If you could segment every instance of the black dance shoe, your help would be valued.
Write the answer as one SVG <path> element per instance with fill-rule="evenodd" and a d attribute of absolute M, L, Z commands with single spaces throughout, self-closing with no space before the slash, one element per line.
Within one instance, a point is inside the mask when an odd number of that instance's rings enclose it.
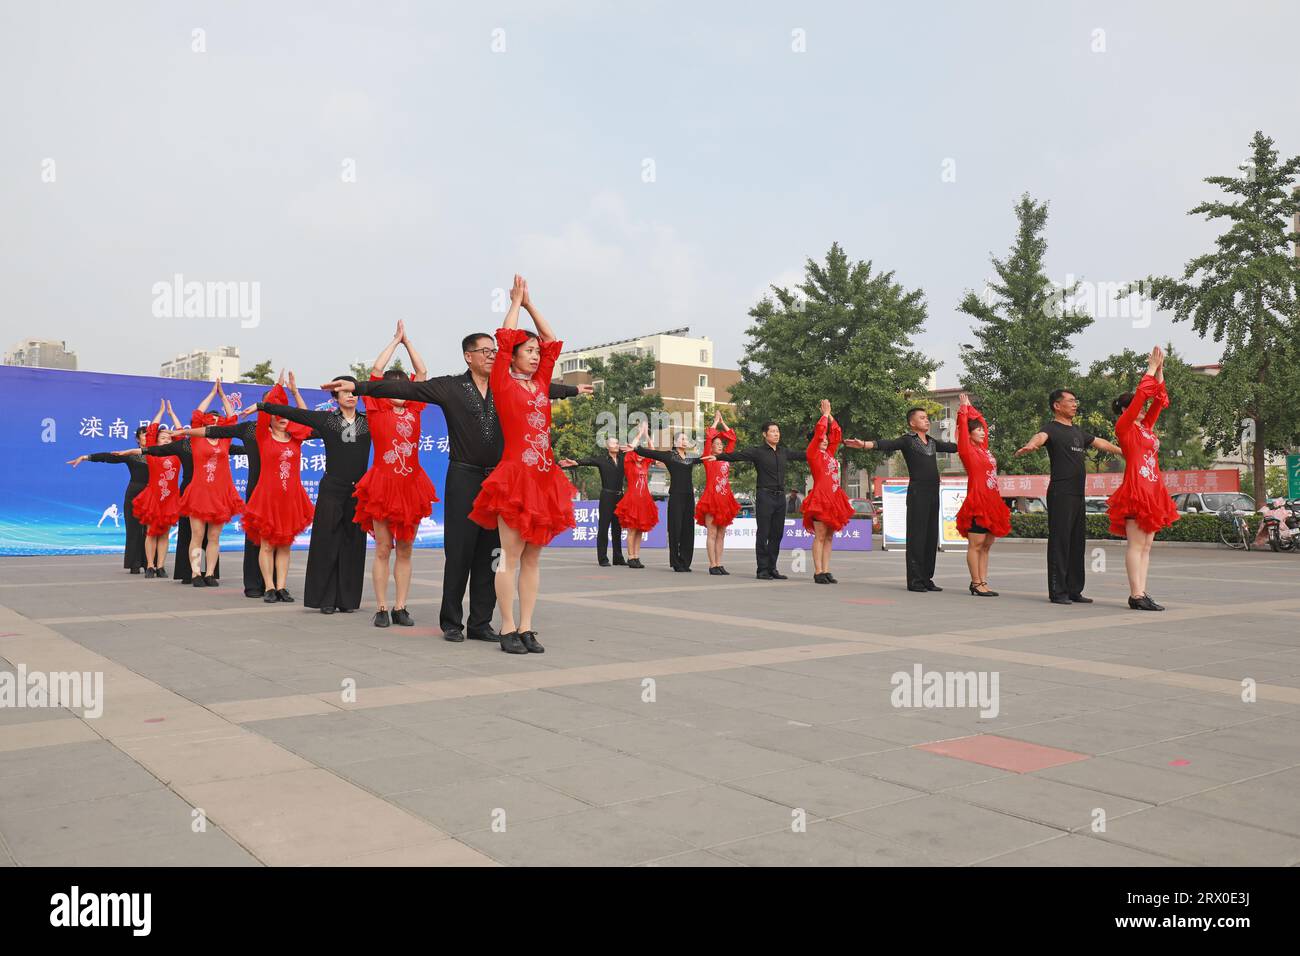
<path fill-rule="evenodd" d="M 926 591 L 935 592 L 940 592 L 944 589 L 933 583 L 933 581 L 926 581 L 924 587 Z"/>
<path fill-rule="evenodd" d="M 266 593 L 264 589 L 246 589 L 244 591 L 245 597 L 251 599 L 262 599 Z"/>
<path fill-rule="evenodd" d="M 628 567 L 635 569 L 644 569 L 644 565 L 639 558 L 633 558 L 628 561 Z"/>
<path fill-rule="evenodd" d="M 600 559 L 597 564 L 601 567 L 611 567 L 611 562 L 607 559 Z"/>
<path fill-rule="evenodd" d="M 522 642 L 519 634 L 515 632 L 507 633 L 502 632 L 499 637 L 500 646 L 502 651 L 511 654 L 527 654 L 528 650 Z"/>
<path fill-rule="evenodd" d="M 276 593 L 280 602 L 287 603 L 295 603 L 295 600 L 287 589 L 277 589 Z"/>
<path fill-rule="evenodd" d="M 1093 603 L 1093 599 L 1085 597 L 1080 593 L 1069 595 L 1069 600 L 1074 603 L 1080 603 L 1084 604 Z"/>
<path fill-rule="evenodd" d="M 1128 605 L 1130 609 L 1149 611 L 1158 611 L 1164 609 L 1152 601 L 1145 593 L 1142 597 L 1136 598 L 1130 596 L 1128 599 Z"/>
<path fill-rule="evenodd" d="M 913 592 L 924 592 L 929 591 L 927 587 L 923 585 L 919 585 L 907 584 L 907 590 Z"/>
<path fill-rule="evenodd" d="M 518 636 L 522 644 L 529 653 L 544 653 L 546 649 L 536 640 L 536 631 L 526 631 L 524 632 L 519 632 Z"/>
<path fill-rule="evenodd" d="M 156 575 L 154 568 L 150 567 L 144 568 L 144 574 L 145 578 L 151 579 L 155 577 Z M 133 571 L 132 573 L 138 573 Z"/>
<path fill-rule="evenodd" d="M 982 597 L 996 597 L 999 593 L 989 590 L 980 590 L 981 585 L 987 586 L 985 582 L 970 583 L 970 592 L 973 596 Z"/>
<path fill-rule="evenodd" d="M 205 575 L 202 579 L 204 586 L 215 588 L 220 586 L 219 579 L 212 575 Z"/>
<path fill-rule="evenodd" d="M 1160 611 L 1165 610 L 1164 606 L 1158 604 L 1154 600 L 1148 593 L 1144 593 L 1144 597 L 1150 602 L 1155 610 Z"/>
<path fill-rule="evenodd" d="M 464 642 L 465 636 L 463 632 L 459 630 L 448 630 L 443 633 L 444 640 L 450 642 L 459 643 Z"/>
<path fill-rule="evenodd" d="M 266 591 L 262 599 L 264 603 L 277 603 L 279 600 L 278 592 L 273 589 Z"/>
<path fill-rule="evenodd" d="M 1051 603 L 1062 605 L 1069 605 L 1073 603 L 1068 596 L 1053 596 L 1049 598 Z"/>
<path fill-rule="evenodd" d="M 414 622 L 407 609 L 404 607 L 402 608 L 394 609 L 392 613 L 392 622 L 397 625 L 402 626 L 413 626 Z"/>
<path fill-rule="evenodd" d="M 629 563 L 620 555 L 616 555 L 613 560 L 613 564 L 617 566 L 621 565 L 625 566 Z"/>
<path fill-rule="evenodd" d="M 349 614 L 354 612 L 357 608 L 347 608 L 336 606 L 336 609 L 341 613 Z"/>
<path fill-rule="evenodd" d="M 815 573 L 813 579 L 815 584 L 828 584 L 825 573 Z"/>
<path fill-rule="evenodd" d="M 724 566 L 718 565 L 718 572 L 722 575 L 729 575 L 729 573 Z"/>
<path fill-rule="evenodd" d="M 493 632 L 490 630 L 477 632 L 473 631 L 469 631 L 467 635 L 467 639 L 471 640 L 495 642 L 499 642 L 499 635 Z"/>
<path fill-rule="evenodd" d="M 137 575 L 141 573 L 141 569 L 137 567 L 132 567 L 134 568 L 129 569 L 129 573 L 133 575 Z"/>
<path fill-rule="evenodd" d="M 163 565 L 159 565 L 155 570 L 155 578 L 162 579 L 168 578 L 167 568 Z"/>
<path fill-rule="evenodd" d="M 379 609 L 375 615 L 373 621 L 374 627 L 385 628 L 390 627 L 391 621 L 389 612 L 385 609 Z"/>
<path fill-rule="evenodd" d="M 824 576 L 826 583 L 833 584 L 839 584 L 838 580 L 835 578 L 831 572 L 824 572 Z"/>
<path fill-rule="evenodd" d="M 708 573 L 715 576 L 723 574 L 719 567 L 715 566 L 710 566 Z"/>
<path fill-rule="evenodd" d="M 755 577 L 760 580 L 772 580 L 772 574 L 768 572 L 758 572 Z"/>
<path fill-rule="evenodd" d="M 196 575 L 192 577 L 190 583 L 192 587 L 205 587 L 204 577 Z"/>
<path fill-rule="evenodd" d="M 336 608 L 332 606 L 324 606 L 319 609 L 320 613 L 330 615 L 334 614 L 336 612 Z"/>
<path fill-rule="evenodd" d="M 789 577 L 781 573 L 778 571 L 774 570 L 769 573 L 772 580 L 787 580 Z"/>

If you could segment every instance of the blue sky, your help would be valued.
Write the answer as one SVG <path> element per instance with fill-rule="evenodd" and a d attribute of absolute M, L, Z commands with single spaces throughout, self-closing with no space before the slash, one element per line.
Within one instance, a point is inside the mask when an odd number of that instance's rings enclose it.
<path fill-rule="evenodd" d="M 920 345 L 941 361 L 940 384 L 954 383 L 969 326 L 955 308 L 966 288 L 979 289 L 1013 236 L 1012 206 L 1022 191 L 1051 202 L 1048 266 L 1054 278 L 1114 282 L 1174 271 L 1211 245 L 1216 229 L 1185 212 L 1213 192 L 1202 177 L 1234 171 L 1256 128 L 1273 135 L 1283 156 L 1300 152 L 1295 63 L 1300 6 L 1279 2 L 716 3 L 161 3 L 8 3 L 0 8 L 0 119 L 7 133 L 0 154 L 0 346 L 32 335 L 67 340 L 85 369 L 154 374 L 161 361 L 189 348 L 239 345 L 246 367 L 267 357 L 315 383 L 381 350 L 397 318 L 404 318 L 433 371 L 458 371 L 460 335 L 497 325 L 492 293 L 520 271 L 561 338 L 576 346 L 683 325 L 718 342 L 719 363 L 735 365 L 751 308 L 768 284 L 798 282 L 806 257 L 821 258 L 833 241 L 925 292 L 930 316 Z M 154 317 L 151 287 L 179 272 L 188 280 L 260 282 L 260 321 Z M 1192 361 L 1215 361 L 1219 349 L 1158 313 L 1148 329 L 1103 317 L 1077 343 L 1080 361 L 1172 338 Z M 44 160 L 54 159 L 55 182 L 42 182 Z M 794 31 L 804 30 L 806 52 L 793 51 Z M 202 30 L 206 52 L 193 52 L 194 29 Z"/>

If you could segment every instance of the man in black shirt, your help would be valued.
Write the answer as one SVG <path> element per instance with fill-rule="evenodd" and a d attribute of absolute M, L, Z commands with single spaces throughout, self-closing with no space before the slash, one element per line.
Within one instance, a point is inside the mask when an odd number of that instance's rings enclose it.
<path fill-rule="evenodd" d="M 473 333 L 463 339 L 462 346 L 467 369 L 463 374 L 437 377 L 420 382 L 389 380 L 356 383 L 348 379 L 338 379 L 321 387 L 327 390 L 346 389 L 357 395 L 411 400 L 440 406 L 447 424 L 450 443 L 449 465 L 443 494 L 445 559 L 440 622 L 445 640 L 462 642 L 467 634 L 472 639 L 498 641 L 492 630 L 492 616 L 496 605 L 494 557 L 500 553 L 499 531 L 485 529 L 468 518 L 484 478 L 497 466 L 504 451 L 504 442 L 489 386 L 489 376 L 497 351 L 494 338 L 486 333 Z M 591 393 L 591 386 L 570 386 L 552 383 L 548 395 L 553 399 Z M 468 584 L 470 595 L 469 625 L 462 625 L 464 595 Z"/>
<path fill-rule="evenodd" d="M 703 461 L 700 457 L 686 458 L 688 439 L 684 432 L 675 435 L 673 451 L 662 451 L 649 448 L 640 448 L 637 454 L 663 463 L 669 472 L 670 483 L 667 513 L 667 541 L 671 566 L 674 572 L 690 572 L 693 557 L 695 525 L 694 518 L 695 504 L 692 469 Z"/>
<path fill-rule="evenodd" d="M 956 443 L 928 437 L 930 423 L 926 409 L 915 407 L 907 411 L 908 434 L 898 438 L 877 441 L 847 440 L 843 443 L 849 447 L 887 452 L 902 451 L 908 469 L 909 479 L 906 497 L 906 573 L 908 590 L 915 592 L 937 592 L 943 590 L 933 582 L 939 535 L 939 499 L 940 479 L 936 457 L 937 453 L 956 453 Z"/>
<path fill-rule="evenodd" d="M 755 464 L 757 475 L 757 486 L 755 498 L 757 579 L 765 580 L 784 580 L 788 577 L 776 570 L 785 522 L 785 506 L 786 468 L 790 461 L 806 461 L 806 451 L 791 451 L 780 444 L 780 429 L 776 422 L 767 422 L 762 429 L 764 443 L 753 447 L 715 456 L 703 456 L 702 461 L 716 460 L 734 462 L 743 461 Z"/>
<path fill-rule="evenodd" d="M 259 410 L 311 427 L 325 443 L 326 469 L 318 490 L 306 569 L 303 604 L 327 614 L 355 611 L 360 605 L 364 580 L 367 544 L 366 531 L 354 521 L 356 500 L 353 494 L 357 483 L 367 472 L 372 442 L 366 416 L 358 412 L 356 394 L 340 389 L 332 391 L 338 407 L 337 411 L 317 411 L 270 403 L 256 403 Z M 339 379 L 355 382 L 349 375 Z"/>
<path fill-rule="evenodd" d="M 608 541 L 612 541 L 613 565 L 627 565 L 622 553 L 622 530 L 614 511 L 622 497 L 625 476 L 624 467 L 625 456 L 619 449 L 619 440 L 614 436 L 607 440 L 605 453 L 574 461 L 571 466 L 561 462 L 564 467 L 583 466 L 596 467 L 601 475 L 601 490 L 599 500 L 599 519 L 597 545 L 598 564 L 603 567 L 610 566 L 607 548 Z"/>
<path fill-rule="evenodd" d="M 1055 418 L 1014 454 L 1021 456 L 1046 445 L 1050 461 L 1050 480 L 1047 493 L 1048 523 L 1047 557 L 1049 597 L 1052 603 L 1068 605 L 1072 603 L 1093 603 L 1082 594 L 1085 578 L 1086 511 L 1084 501 L 1087 448 L 1096 448 L 1120 456 L 1123 450 L 1112 443 L 1092 435 L 1073 423 L 1079 407 L 1078 398 L 1069 390 L 1057 389 L 1049 396 L 1049 406 Z"/>

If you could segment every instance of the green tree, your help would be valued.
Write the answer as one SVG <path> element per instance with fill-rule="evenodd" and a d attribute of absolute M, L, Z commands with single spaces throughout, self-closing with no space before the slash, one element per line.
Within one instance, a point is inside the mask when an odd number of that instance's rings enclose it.
<path fill-rule="evenodd" d="M 353 377 L 360 381 L 367 381 L 370 376 L 372 368 L 372 362 L 355 362 L 350 365 L 350 371 Z M 405 371 L 400 357 L 395 357 L 392 363 L 389 367 L 389 370 Z"/>
<path fill-rule="evenodd" d="M 240 376 L 238 382 L 262 385 L 273 385 L 276 379 L 270 359 L 257 364 L 249 371 Z"/>
<path fill-rule="evenodd" d="M 1046 400 L 1055 388 L 1071 388 L 1079 372 L 1071 354 L 1071 339 L 1092 324 L 1092 318 L 1067 305 L 1078 287 L 1054 287 L 1043 267 L 1047 246 L 1044 236 L 1049 204 L 1036 202 L 1026 192 L 1015 206 L 1018 230 L 1007 259 L 990 258 L 998 281 L 989 284 L 987 300 L 968 290 L 958 309 L 975 320 L 972 330 L 977 342 L 959 346 L 966 371 L 959 381 L 990 424 L 989 446 L 1004 473 L 1040 473 L 1046 471 L 1047 459 L 1043 450 L 1015 459 L 1014 452 L 1039 429 L 1051 413 Z"/>
<path fill-rule="evenodd" d="M 1165 349 L 1164 375 L 1171 405 L 1161 415 L 1157 428 L 1161 443 L 1160 458 L 1162 467 L 1168 470 L 1204 469 L 1213 462 L 1213 455 L 1207 450 L 1200 425 L 1207 403 L 1211 379 L 1194 371 L 1169 343 Z M 1113 437 L 1115 422 L 1111 402 L 1120 395 L 1135 390 L 1147 366 L 1148 354 L 1127 349 L 1093 363 L 1079 385 L 1080 411 L 1084 427 L 1095 434 Z M 1093 471 L 1118 470 L 1123 462 L 1093 448 L 1088 454 Z"/>
<path fill-rule="evenodd" d="M 1251 159 L 1241 167 L 1241 175 L 1206 177 L 1205 182 L 1218 187 L 1230 198 L 1199 203 L 1188 214 L 1227 220 L 1227 228 L 1216 240 L 1216 248 L 1187 262 L 1181 277 L 1149 277 L 1130 287 L 1162 308 L 1174 311 L 1174 321 L 1190 321 L 1198 334 L 1223 344 L 1220 373 L 1214 380 L 1203 422 L 1208 440 L 1226 454 L 1244 445 L 1251 446 L 1254 497 L 1260 501 L 1266 492 L 1266 453 L 1284 451 L 1300 442 L 1300 265 L 1291 248 L 1300 238 L 1291 225 L 1300 205 L 1292 186 L 1300 169 L 1300 155 L 1280 163 L 1272 139 L 1257 131 L 1251 142 Z"/>
<path fill-rule="evenodd" d="M 776 287 L 751 309 L 744 356 L 738 364 L 742 379 L 730 390 L 741 415 L 736 427 L 741 445 L 761 442 L 760 428 L 769 419 L 781 424 L 783 444 L 802 450 L 819 415 L 819 400 L 827 399 L 847 436 L 872 438 L 900 433 L 905 426 L 904 412 L 924 391 L 923 383 L 938 366 L 913 347 L 913 337 L 922 330 L 927 315 L 922 290 L 905 288 L 894 279 L 894 272 L 875 272 L 870 261 L 851 262 L 837 242 L 832 245 L 823 263 L 805 260 L 805 281 L 792 289 Z M 879 453 L 851 452 L 850 460 L 858 464 L 881 461 Z M 802 489 L 807 468 L 795 465 L 787 483 Z M 746 490 L 753 484 L 743 468 L 733 480 L 733 487 Z"/>

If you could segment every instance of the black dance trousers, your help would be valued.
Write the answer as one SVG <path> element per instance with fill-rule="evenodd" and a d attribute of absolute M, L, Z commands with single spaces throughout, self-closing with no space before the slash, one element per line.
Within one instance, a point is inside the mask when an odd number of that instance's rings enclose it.
<path fill-rule="evenodd" d="M 1083 496 L 1053 493 L 1049 487 L 1047 497 L 1048 523 L 1047 558 L 1049 597 L 1067 597 L 1082 593 L 1085 581 L 1086 511 Z"/>
<path fill-rule="evenodd" d="M 693 492 L 689 494 L 670 494 L 668 499 L 666 532 L 671 567 L 689 569 L 693 560 L 695 529 L 694 517 L 695 501 Z"/>
<path fill-rule="evenodd" d="M 148 486 L 144 483 L 129 483 L 125 492 L 123 509 L 125 521 L 125 542 L 123 567 L 131 570 L 144 568 L 146 564 L 145 547 L 146 529 L 135 515 L 133 509 L 133 502 L 136 495 Z"/>
<path fill-rule="evenodd" d="M 602 490 L 599 499 L 599 510 L 597 548 L 598 561 L 606 562 L 608 553 L 608 546 L 611 541 L 615 561 L 622 561 L 622 529 L 614 512 L 622 496 L 622 491 L 617 492 Z"/>
<path fill-rule="evenodd" d="M 755 548 L 758 574 L 769 574 L 776 570 L 783 535 L 786 516 L 785 496 L 779 491 L 759 489 L 755 495 L 756 533 Z"/>
<path fill-rule="evenodd" d="M 487 472 L 481 468 L 451 461 L 446 475 L 444 494 L 444 552 L 445 560 L 440 625 L 444 632 L 463 630 L 463 605 L 467 584 L 470 592 L 469 634 L 477 636 L 490 635 L 496 600 L 494 559 L 501 552 L 499 531 L 486 529 L 468 518 Z"/>
<path fill-rule="evenodd" d="M 906 574 L 908 587 L 919 587 L 931 582 L 935 571 L 939 532 L 938 512 L 939 504 L 939 489 L 937 485 L 917 485 L 909 483 L 906 499 Z"/>
<path fill-rule="evenodd" d="M 356 484 L 327 476 L 320 481 L 307 561 L 303 604 L 311 608 L 334 607 L 352 611 L 360 606 L 365 572 L 367 541 L 366 532 L 354 520 L 356 502 L 353 493 Z"/>

